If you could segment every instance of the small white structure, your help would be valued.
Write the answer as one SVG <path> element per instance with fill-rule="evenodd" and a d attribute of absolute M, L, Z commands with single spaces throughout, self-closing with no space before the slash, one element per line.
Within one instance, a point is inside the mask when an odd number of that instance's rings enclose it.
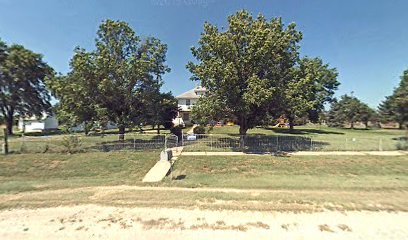
<path fill-rule="evenodd" d="M 206 88 L 199 86 L 196 87 L 182 94 L 175 97 L 178 101 L 178 106 L 180 110 L 179 112 L 179 116 L 177 117 L 181 118 L 184 123 L 188 123 L 191 121 L 190 117 L 190 113 L 192 108 L 196 103 L 200 97 L 204 95 L 206 91 Z"/>
<path fill-rule="evenodd" d="M 19 121 L 18 122 L 18 128 L 19 130 L 25 132 L 23 133 L 38 132 L 44 132 L 50 130 L 54 130 L 58 129 L 58 119 L 54 116 L 56 115 L 50 115 L 45 113 L 40 117 L 33 116 L 31 117 L 20 117 Z"/>

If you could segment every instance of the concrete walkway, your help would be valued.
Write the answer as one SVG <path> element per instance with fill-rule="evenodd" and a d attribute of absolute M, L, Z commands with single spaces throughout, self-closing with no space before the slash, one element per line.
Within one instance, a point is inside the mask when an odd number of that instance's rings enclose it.
<path fill-rule="evenodd" d="M 143 182 L 158 182 L 162 180 L 167 174 L 171 168 L 172 164 L 176 161 L 182 152 L 183 148 L 184 147 L 176 147 L 171 149 L 172 151 L 172 158 L 168 161 L 161 161 L 159 160 L 149 171 L 145 176 L 142 181 Z"/>
<path fill-rule="evenodd" d="M 351 156 L 401 156 L 408 155 L 408 151 L 329 151 L 325 152 L 325 151 L 320 152 L 304 151 L 300 151 L 298 152 L 283 153 L 286 155 L 293 156 Z M 180 155 L 187 156 L 245 156 L 249 156 L 253 155 L 258 156 L 270 155 L 274 153 L 256 153 L 234 152 L 184 152 Z"/>
<path fill-rule="evenodd" d="M 191 127 L 192 128 L 188 130 L 187 133 L 188 134 L 193 134 L 194 132 L 194 128 L 195 128 L 199 125 L 195 124 Z"/>

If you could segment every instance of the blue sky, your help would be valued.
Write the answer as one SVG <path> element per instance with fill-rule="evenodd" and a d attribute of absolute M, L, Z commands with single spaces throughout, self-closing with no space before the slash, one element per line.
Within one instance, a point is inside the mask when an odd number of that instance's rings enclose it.
<path fill-rule="evenodd" d="M 0 38 L 9 44 L 17 43 L 44 55 L 44 59 L 58 72 L 66 73 L 69 69 L 69 62 L 75 46 L 80 46 L 89 50 L 93 49 L 97 27 L 106 18 L 127 21 L 139 35 L 158 37 L 169 46 L 167 61 L 172 71 L 164 76 L 165 84 L 163 90 L 172 92 L 177 95 L 198 84 L 189 80 L 190 74 L 185 68 L 187 61 L 193 60 L 190 50 L 191 46 L 196 45 L 205 21 L 221 26 L 226 26 L 226 17 L 241 9 L 246 9 L 255 15 L 262 13 L 268 18 L 281 16 L 285 23 L 296 22 L 305 37 L 301 43 L 301 54 L 320 57 L 338 70 L 341 84 L 336 96 L 353 91 L 356 96 L 374 107 L 397 86 L 402 71 L 408 68 L 408 1 L 402 0 L 342 0 L 300 0 L 296 1 L 286 0 L 253 1 L 181 0 L 114 1 L 102 0 L 24 0 L 0 0 Z"/>

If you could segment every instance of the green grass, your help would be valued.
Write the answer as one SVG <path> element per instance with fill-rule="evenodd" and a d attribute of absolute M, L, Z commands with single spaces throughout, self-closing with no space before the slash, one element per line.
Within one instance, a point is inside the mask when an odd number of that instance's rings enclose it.
<path fill-rule="evenodd" d="M 82 153 L 69 155 L 65 154 L 30 154 L 0 155 L 0 193 L 65 188 L 105 185 L 132 184 L 140 184 L 143 177 L 159 158 L 159 152 L 155 151 L 149 152 L 116 152 L 104 153 L 100 152 L 88 153 Z"/>
<path fill-rule="evenodd" d="M 367 151 L 390 150 L 398 150 L 403 143 L 406 133 L 404 130 L 390 129 L 344 129 L 332 128 L 316 125 L 318 126 L 296 126 L 294 130 L 273 128 L 258 128 L 250 129 L 247 134 L 247 138 L 252 138 L 254 142 L 248 142 L 248 151 L 259 148 L 259 142 L 263 143 L 265 147 L 261 147 L 261 151 L 267 151 L 271 148 L 271 151 L 282 150 L 303 150 L 307 151 L 311 150 L 320 151 Z M 209 133 L 214 135 L 201 139 L 192 143 L 183 150 L 188 151 L 239 151 L 238 147 L 239 143 L 239 126 L 226 126 L 222 127 L 214 127 Z M 260 140 L 254 139 L 255 135 Z"/>
<path fill-rule="evenodd" d="M 190 187 L 220 187 L 243 188 L 286 189 L 294 189 L 299 190 L 303 189 L 338 190 L 408 190 L 408 156 L 393 157 L 373 156 L 304 156 L 278 157 L 265 155 L 261 156 L 183 156 L 175 163 L 175 175 L 185 175 L 184 180 L 174 181 L 167 180 L 167 183 L 177 186 Z"/>
<path fill-rule="evenodd" d="M 81 152 L 93 152 L 131 149 L 164 149 L 165 135 L 147 134 L 129 134 L 131 133 L 125 135 L 125 142 L 120 142 L 117 135 L 113 134 L 109 134 L 102 136 L 92 136 L 76 135 L 79 140 L 79 145 L 76 149 Z M 12 153 L 63 153 L 67 152 L 67 148 L 64 142 L 69 135 L 55 135 L 53 136 L 18 138 L 13 138 L 9 140 L 9 151 Z"/>
<path fill-rule="evenodd" d="M 249 192 L 230 192 L 166 190 L 143 190 L 124 187 L 117 185 L 130 185 L 147 186 L 140 181 L 158 159 L 159 153 L 155 151 L 143 152 L 97 152 L 73 154 L 16 154 L 0 157 L 0 208 L 39 207 L 84 204 L 97 204 L 121 206 L 176 207 L 189 208 L 222 209 L 298 211 L 318 211 L 324 209 L 355 210 L 408 210 L 406 200 L 408 196 L 408 156 L 392 157 L 368 156 L 277 157 L 268 155 L 258 156 L 210 157 L 200 156 L 181 156 L 176 162 L 172 176 L 181 180 L 171 180 L 171 174 L 161 183 L 146 185 L 151 186 L 196 188 L 205 187 L 250 189 Z M 271 192 L 251 192 L 251 189 L 264 189 Z M 112 186 L 112 188 L 98 188 L 101 186 Z"/>

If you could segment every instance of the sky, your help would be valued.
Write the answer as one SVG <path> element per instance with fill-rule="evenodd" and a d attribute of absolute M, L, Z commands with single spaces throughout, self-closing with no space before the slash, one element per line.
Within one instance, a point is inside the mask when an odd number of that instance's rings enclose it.
<path fill-rule="evenodd" d="M 319 57 L 331 66 L 337 68 L 339 75 L 338 79 L 340 83 L 336 96 L 351 93 L 374 108 L 399 84 L 401 73 L 408 68 L 408 1 L 404 0 L 269 0 L 262 1 L 248 0 L 148 0 L 142 1 L 104 0 L 0 0 L 0 38 L 8 44 L 18 43 L 35 52 L 43 54 L 45 61 L 58 72 L 65 74 L 69 71 L 69 61 L 73 55 L 73 50 L 77 46 L 90 50 L 94 50 L 94 42 L 99 24 L 106 19 L 127 21 L 139 36 L 155 36 L 168 45 L 167 62 L 172 71 L 163 77 L 165 82 L 162 91 L 172 91 L 176 96 L 200 84 L 189 80 L 191 74 L 185 67 L 188 61 L 194 60 L 190 48 L 197 45 L 205 20 L 220 27 L 227 27 L 227 17 L 244 8 L 254 15 L 261 13 L 267 18 L 281 17 L 286 25 L 295 21 L 298 30 L 304 32 L 300 52 L 302 56 Z"/>

